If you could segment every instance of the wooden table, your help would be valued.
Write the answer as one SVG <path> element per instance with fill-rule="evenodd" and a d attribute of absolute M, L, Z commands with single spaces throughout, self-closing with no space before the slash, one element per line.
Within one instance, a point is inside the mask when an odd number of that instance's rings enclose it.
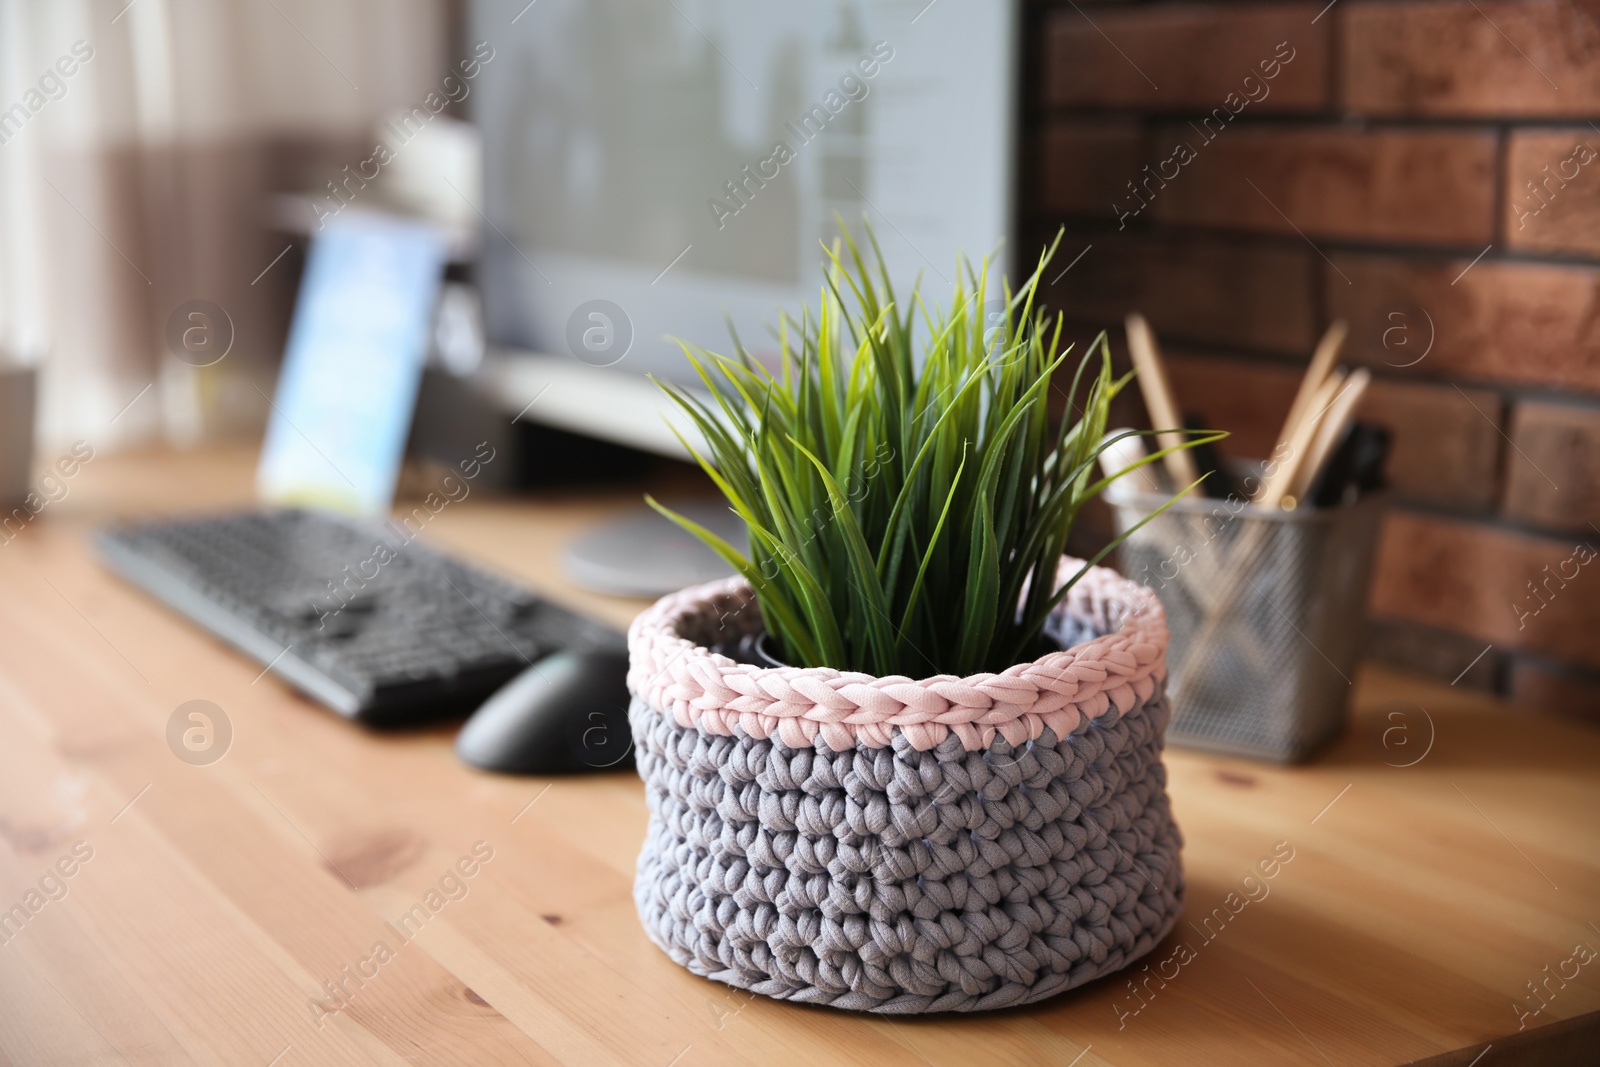
<path fill-rule="evenodd" d="M 977 1017 L 877 1019 L 756 999 L 681 971 L 644 937 L 629 892 L 646 816 L 640 783 L 629 774 L 548 781 L 476 774 L 453 758 L 450 727 L 379 736 L 328 714 L 99 568 L 85 548 L 91 526 L 111 516 L 196 510 L 249 500 L 248 453 L 97 457 L 0 555 L 0 908 L 23 904 L 26 918 L 0 930 L 0 1063 L 276 1064 L 353 1063 L 858 1064 L 1398 1063 L 1596 1062 L 1600 961 L 1575 963 L 1575 944 L 1600 945 L 1600 733 L 1468 693 L 1371 669 L 1356 684 L 1357 726 L 1317 762 L 1296 770 L 1179 751 L 1169 755 L 1173 804 L 1185 834 L 1189 919 L 1138 968 L 1030 1008 Z M 512 573 L 581 608 L 624 624 L 640 605 L 580 593 L 559 576 L 559 548 L 589 522 L 629 505 L 624 495 L 507 502 L 477 496 L 440 513 L 425 537 Z M 231 723 L 232 743 L 220 761 L 195 766 L 176 758 L 165 737 L 174 709 L 193 698 L 215 702 Z M 1294 851 L 1259 898 L 1232 915 L 1226 901 L 1278 841 Z"/>

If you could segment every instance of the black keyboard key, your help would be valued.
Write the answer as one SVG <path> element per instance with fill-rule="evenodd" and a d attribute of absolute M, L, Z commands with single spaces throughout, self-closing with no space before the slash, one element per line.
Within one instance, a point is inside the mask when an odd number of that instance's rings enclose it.
<path fill-rule="evenodd" d="M 467 712 L 530 663 L 559 650 L 626 649 L 621 633 L 558 606 L 497 576 L 439 554 L 380 525 L 307 510 L 289 509 L 191 520 L 129 524 L 102 531 L 96 545 L 110 567 L 339 712 L 372 723 L 411 721 Z"/>

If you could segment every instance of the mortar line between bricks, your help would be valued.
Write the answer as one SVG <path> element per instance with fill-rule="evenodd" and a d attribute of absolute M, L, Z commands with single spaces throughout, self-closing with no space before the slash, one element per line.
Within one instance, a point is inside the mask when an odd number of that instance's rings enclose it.
<path fill-rule="evenodd" d="M 1563 542 L 1571 538 L 1574 528 L 1546 526 L 1513 516 L 1489 512 L 1464 513 L 1445 503 L 1415 499 L 1395 501 L 1393 513 L 1419 517 L 1429 520 L 1469 525 L 1476 529 L 1496 532 L 1534 541 Z"/>
<path fill-rule="evenodd" d="M 1494 246 L 1493 242 L 1489 242 L 1474 258 L 1457 276 L 1450 284 L 1452 287 L 1464 277 Z"/>
<path fill-rule="evenodd" d="M 1594 411 L 1600 399 L 1595 390 L 1573 392 L 1585 387 L 1474 376 L 1460 373 L 1402 373 L 1378 363 L 1368 364 L 1378 380 L 1411 388 L 1446 389 L 1454 385 L 1469 391 L 1491 393 L 1509 403 L 1534 403 L 1577 411 Z M 1225 360 L 1249 365 L 1254 370 L 1279 371 L 1304 367 L 1307 352 L 1316 338 L 1308 338 L 1303 347 L 1266 347 L 1243 340 L 1176 333 L 1162 335 L 1175 348 L 1172 358 L 1178 361 Z M 1536 536 L 1564 536 L 1569 528 L 1519 520 L 1516 516 L 1473 512 L 1474 521 L 1499 523 L 1505 528 Z M 1063 309 L 1066 328 L 1094 334 L 1115 329 L 1120 324 L 1115 318 L 1097 319 L 1085 317 L 1074 309 Z M 1427 510 L 1436 506 L 1439 502 L 1418 498 L 1406 499 L 1406 506 Z M 1458 512 L 1440 512 L 1448 517 L 1462 517 Z"/>
<path fill-rule="evenodd" d="M 1258 130 L 1295 130 L 1309 132 L 1337 132 L 1353 120 L 1359 120 L 1365 133 L 1491 132 L 1502 125 L 1547 132 L 1582 125 L 1593 112 L 1585 111 L 1566 115 L 1543 113 L 1524 116 L 1493 113 L 1440 114 L 1405 114 L 1368 111 L 1352 108 L 1305 105 L 1245 117 L 1242 113 L 1228 128 Z M 1104 104 L 1091 101 L 1068 101 L 1064 103 L 1040 100 L 1036 123 L 1024 126 L 1024 131 L 1051 124 L 1093 123 L 1113 119 L 1148 119 L 1162 125 L 1177 125 L 1213 114 L 1202 101 L 1177 107 L 1153 105 L 1147 108 L 1134 101 L 1123 104 Z"/>
<path fill-rule="evenodd" d="M 1156 228 L 1117 230 L 1111 218 L 1096 215 L 1076 215 L 1030 208 L 1022 220 L 1024 226 L 1052 230 L 1064 226 L 1069 235 L 1086 239 L 1092 235 L 1137 234 L 1137 239 L 1153 243 L 1184 241 L 1223 244 L 1253 244 L 1278 248 L 1301 247 L 1304 233 L 1250 229 L 1244 227 L 1163 222 Z M 1481 250 L 1475 245 L 1429 243 L 1407 243 L 1395 237 L 1371 238 L 1320 235 L 1323 250 L 1334 255 L 1388 258 L 1410 264 L 1438 266 L 1475 255 Z M 1503 248 L 1493 264 L 1593 268 L 1600 264 L 1600 257 L 1593 254 Z M 1433 239 L 1416 238 L 1425 242 Z"/>
<path fill-rule="evenodd" d="M 1262 197 L 1318 254 L 1333 269 L 1349 284 L 1354 284 L 1333 261 L 1263 192 L 1255 184 L 1252 180 L 1246 176 L 1246 180 Z"/>
<path fill-rule="evenodd" d="M 1511 181 L 1511 142 L 1515 129 L 1508 122 L 1501 122 L 1495 126 L 1495 164 L 1491 177 L 1494 243 L 1504 246 L 1511 239 L 1506 222 L 1506 206 L 1509 202 Z"/>
<path fill-rule="evenodd" d="M 1471 400 L 1458 384 L 1451 382 L 1455 389 L 1479 414 L 1495 428 L 1497 433 L 1537 472 L 1559 493 L 1559 486 L 1541 469 L 1527 455 L 1500 427 Z"/>
<path fill-rule="evenodd" d="M 1449 685 L 1453 686 L 1460 682 L 1463 677 L 1494 647 L 1492 643 L 1484 648 L 1456 677 Z"/>

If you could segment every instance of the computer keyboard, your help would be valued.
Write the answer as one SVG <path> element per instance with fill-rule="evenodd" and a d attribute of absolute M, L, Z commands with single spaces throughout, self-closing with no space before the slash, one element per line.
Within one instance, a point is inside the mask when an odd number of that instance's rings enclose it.
<path fill-rule="evenodd" d="M 381 726 L 466 713 L 531 664 L 556 651 L 626 650 L 622 633 L 560 607 L 512 583 L 423 547 L 403 529 L 306 510 L 290 509 L 115 526 L 102 531 L 95 546 L 108 566 L 340 714 Z"/>

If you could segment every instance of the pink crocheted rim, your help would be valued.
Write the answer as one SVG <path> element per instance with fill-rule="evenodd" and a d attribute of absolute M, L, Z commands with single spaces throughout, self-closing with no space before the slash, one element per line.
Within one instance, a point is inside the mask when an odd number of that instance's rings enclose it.
<path fill-rule="evenodd" d="M 1062 607 L 1066 612 L 1112 632 L 1004 671 L 967 676 L 881 677 L 826 668 L 764 668 L 738 662 L 679 635 L 730 625 L 735 636 L 759 627 L 760 617 L 752 590 L 741 577 L 689 588 L 665 597 L 635 619 L 629 630 L 629 689 L 657 712 L 671 715 L 680 726 L 730 736 L 737 729 L 759 738 L 774 736 L 790 747 L 809 747 L 819 735 L 834 750 L 888 745 L 897 729 L 920 751 L 936 747 L 953 730 L 968 751 L 989 747 L 998 733 L 1013 745 L 1038 737 L 1046 725 L 1060 738 L 1114 707 L 1125 714 L 1143 705 L 1164 678 L 1168 634 L 1163 611 L 1153 592 L 1105 568 L 1094 567 L 1073 588 Z M 1062 560 L 1058 580 L 1066 580 L 1083 565 L 1071 557 Z"/>

